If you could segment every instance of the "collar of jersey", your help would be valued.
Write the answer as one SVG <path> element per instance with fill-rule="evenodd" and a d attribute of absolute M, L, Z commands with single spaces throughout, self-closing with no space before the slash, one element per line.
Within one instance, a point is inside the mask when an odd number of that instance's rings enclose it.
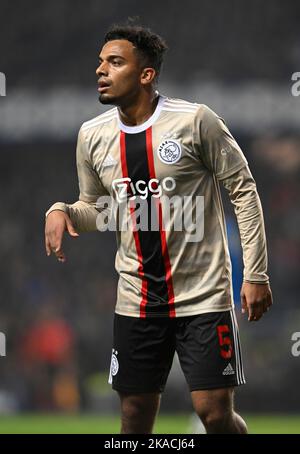
<path fill-rule="evenodd" d="M 158 118 L 161 112 L 166 97 L 161 95 L 157 92 L 157 93 L 159 97 L 158 103 L 155 110 L 151 116 L 152 117 L 149 117 L 147 121 L 139 125 L 135 126 L 130 126 L 123 124 L 118 114 L 118 121 L 120 130 L 121 130 L 126 133 L 133 134 L 139 133 L 144 131 L 146 130 L 153 125 Z"/>

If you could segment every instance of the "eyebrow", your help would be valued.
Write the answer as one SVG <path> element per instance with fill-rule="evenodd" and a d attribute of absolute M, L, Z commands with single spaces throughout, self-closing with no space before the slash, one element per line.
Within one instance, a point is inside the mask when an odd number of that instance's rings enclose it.
<path fill-rule="evenodd" d="M 124 60 L 126 60 L 125 58 L 119 55 L 117 55 L 111 54 L 113 55 L 109 55 L 107 59 L 107 60 L 111 60 L 117 58 Z M 99 61 L 103 61 L 103 59 L 99 54 Z"/>

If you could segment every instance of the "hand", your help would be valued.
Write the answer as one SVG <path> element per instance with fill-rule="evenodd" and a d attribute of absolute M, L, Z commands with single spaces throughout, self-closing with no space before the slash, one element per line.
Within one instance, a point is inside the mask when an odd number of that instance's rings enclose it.
<path fill-rule="evenodd" d="M 268 311 L 273 302 L 272 293 L 269 284 L 260 284 L 244 282 L 242 286 L 241 293 L 242 313 L 248 312 L 248 321 L 258 321 L 262 317 L 264 313 Z"/>
<path fill-rule="evenodd" d="M 62 249 L 62 243 L 64 231 L 68 231 L 69 235 L 73 237 L 78 237 L 79 235 L 75 230 L 70 218 L 65 212 L 59 210 L 55 210 L 50 213 L 46 219 L 45 232 L 45 244 L 47 256 L 50 256 L 52 252 L 57 256 L 58 261 L 64 263 L 66 260 L 66 256 Z"/>

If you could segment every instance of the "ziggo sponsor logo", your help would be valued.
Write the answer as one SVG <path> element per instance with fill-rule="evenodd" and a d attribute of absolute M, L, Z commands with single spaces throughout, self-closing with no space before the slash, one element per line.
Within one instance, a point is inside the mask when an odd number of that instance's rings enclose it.
<path fill-rule="evenodd" d="M 97 201 L 96 207 L 99 213 L 96 223 L 98 231 L 158 231 L 161 229 L 165 231 L 178 232 L 185 232 L 185 241 L 190 242 L 197 242 L 202 241 L 204 234 L 204 196 L 186 196 L 172 195 L 172 191 L 177 187 L 174 178 L 168 177 L 160 181 L 156 179 L 152 179 L 147 183 L 141 179 L 135 183 L 129 178 L 122 178 L 113 181 L 112 186 L 114 197 L 106 196 L 100 197 Z"/>
<path fill-rule="evenodd" d="M 161 182 L 157 179 L 153 178 L 146 182 L 143 180 L 139 180 L 134 183 L 128 176 L 123 178 L 114 180 L 112 184 L 112 189 L 116 196 L 116 198 L 119 203 L 129 199 L 130 200 L 134 200 L 138 197 L 142 200 L 146 200 L 150 196 L 156 198 L 160 198 L 164 192 L 169 192 L 173 191 L 176 187 L 176 182 L 172 177 L 168 177 L 164 178 Z"/>

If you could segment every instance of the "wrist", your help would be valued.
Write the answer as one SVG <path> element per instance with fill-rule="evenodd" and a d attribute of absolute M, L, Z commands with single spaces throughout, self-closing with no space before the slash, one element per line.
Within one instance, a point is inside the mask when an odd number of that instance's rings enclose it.
<path fill-rule="evenodd" d="M 266 281 L 262 281 L 252 280 L 245 279 L 244 278 L 243 283 L 255 284 L 260 285 L 267 285 L 269 284 L 269 280 Z"/>
<path fill-rule="evenodd" d="M 56 211 L 61 211 L 67 214 L 68 214 L 68 208 L 66 203 L 62 202 L 56 202 L 56 203 L 52 205 L 48 211 L 47 211 L 45 215 L 46 219 L 47 217 L 51 212 Z"/>

